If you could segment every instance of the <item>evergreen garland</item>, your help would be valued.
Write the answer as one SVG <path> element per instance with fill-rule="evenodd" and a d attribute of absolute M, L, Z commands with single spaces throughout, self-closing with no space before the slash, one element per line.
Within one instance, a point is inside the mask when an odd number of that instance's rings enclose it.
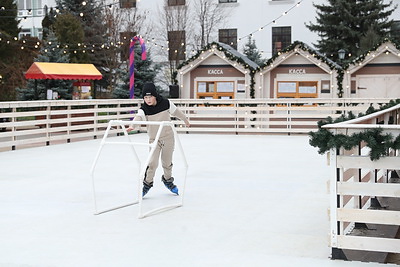
<path fill-rule="evenodd" d="M 309 133 L 310 139 L 309 143 L 311 146 L 319 148 L 318 153 L 322 154 L 334 148 L 338 149 L 343 148 L 349 150 L 357 146 L 362 142 L 365 142 L 366 146 L 370 148 L 369 156 L 371 160 L 377 160 L 381 157 L 388 155 L 389 148 L 394 149 L 400 149 L 400 135 L 394 138 L 391 134 L 382 134 L 383 130 L 382 128 L 371 129 L 365 130 L 359 133 L 355 133 L 351 135 L 338 134 L 334 134 L 327 129 L 322 128 L 323 125 L 337 123 L 353 119 L 355 118 L 353 113 L 349 112 L 347 117 L 343 115 L 334 120 L 330 117 L 327 118 L 318 122 L 318 131 Z M 388 104 L 384 105 L 378 110 L 370 106 L 366 112 L 366 115 L 400 104 L 400 99 L 395 100 L 391 100 Z M 359 117 L 364 116 L 364 114 L 360 114 Z"/>
<path fill-rule="evenodd" d="M 338 73 L 336 78 L 337 84 L 337 92 L 338 98 L 342 98 L 343 96 L 343 81 L 344 73 L 342 69 L 338 70 Z"/>
<path fill-rule="evenodd" d="M 351 64 L 357 64 L 365 60 L 365 58 L 369 55 L 371 51 L 375 51 L 382 45 L 389 42 L 393 44 L 397 50 L 400 50 L 400 45 L 395 39 L 386 37 L 387 38 L 384 38 L 378 43 L 373 47 L 356 58 L 352 61 L 348 63 L 344 66 L 344 69 L 347 69 L 350 65 Z"/>
<path fill-rule="evenodd" d="M 339 65 L 322 54 L 311 48 L 311 47 L 304 43 L 300 41 L 294 41 L 293 43 L 288 46 L 284 49 L 277 53 L 275 55 L 265 62 L 265 64 L 260 66 L 260 68 L 263 68 L 271 64 L 283 53 L 287 53 L 294 50 L 297 47 L 309 53 L 314 57 L 323 62 L 327 64 L 331 69 L 339 70 L 343 69 Z"/>

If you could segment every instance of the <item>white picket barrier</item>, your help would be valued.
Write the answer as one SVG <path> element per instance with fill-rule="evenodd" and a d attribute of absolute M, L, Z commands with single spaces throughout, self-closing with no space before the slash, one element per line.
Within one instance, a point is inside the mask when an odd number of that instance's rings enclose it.
<path fill-rule="evenodd" d="M 143 218 L 149 215 L 183 206 L 183 201 L 187 175 L 188 165 L 184 151 L 178 135 L 173 123 L 168 121 L 157 122 L 141 121 L 133 121 L 111 120 L 108 124 L 106 131 L 101 142 L 90 171 L 92 182 L 94 205 L 94 214 L 96 215 L 108 212 L 133 205 L 139 204 L 139 211 L 138 218 Z M 170 204 L 166 205 L 144 212 L 142 203 L 143 199 L 142 195 L 143 183 L 146 169 L 153 154 L 161 134 L 161 132 L 164 127 L 170 127 L 173 131 L 175 140 L 178 148 L 182 156 L 183 166 L 184 170 L 183 183 L 179 189 L 180 193 L 180 197 L 178 203 Z M 124 145 L 132 147 L 134 158 L 138 166 L 143 166 L 138 174 L 139 184 L 137 193 L 138 199 L 133 202 L 102 210 L 98 210 L 95 177 L 94 173 L 101 153 L 105 145 Z M 130 125 L 159 125 L 159 128 L 153 143 L 132 142 L 131 137 L 128 133 L 125 127 Z M 112 126 L 121 127 L 125 137 L 128 138 L 126 142 L 107 141 L 108 135 Z M 144 164 L 142 165 L 134 146 L 147 146 L 151 148 Z"/>

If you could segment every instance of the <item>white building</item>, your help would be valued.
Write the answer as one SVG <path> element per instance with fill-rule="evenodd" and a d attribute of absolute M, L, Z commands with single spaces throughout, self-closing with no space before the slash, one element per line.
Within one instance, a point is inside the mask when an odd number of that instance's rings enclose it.
<path fill-rule="evenodd" d="M 45 6 L 55 6 L 55 0 L 16 0 L 18 9 L 18 17 L 20 21 L 21 32 L 19 37 L 26 36 L 31 36 L 35 37 L 42 38 L 42 21 L 45 15 Z"/>
<path fill-rule="evenodd" d="M 297 40 L 312 46 L 318 39 L 317 34 L 308 30 L 305 25 L 311 22 L 315 22 L 316 11 L 312 3 L 322 4 L 327 1 L 320 0 L 212 0 L 214 4 L 218 4 L 220 8 L 226 12 L 226 18 L 214 29 L 210 42 L 214 41 L 227 42 L 240 51 L 250 35 L 254 39 L 259 50 L 263 52 L 263 58 L 269 58 L 278 49 L 282 48 Z M 136 10 L 147 14 L 146 22 L 149 30 L 145 32 L 138 32 L 146 39 L 165 47 L 167 45 L 157 32 L 163 7 L 166 3 L 172 8 L 183 5 L 192 12 L 198 0 L 123 0 L 119 1 L 109 0 L 103 7 L 107 8 L 109 4 L 116 8 L 133 6 Z M 55 0 L 17 0 L 18 14 L 21 21 L 20 25 L 22 29 L 21 35 L 27 35 L 41 37 L 42 31 L 41 22 L 44 16 L 46 5 L 49 9 L 55 6 Z M 400 20 L 400 12 L 398 7 L 392 15 L 393 20 Z M 191 51 L 190 40 L 185 40 L 189 56 Z M 185 35 L 189 37 L 195 29 L 190 29 Z M 194 19 L 193 12 L 189 13 L 189 21 Z M 400 0 L 393 0 L 394 5 L 400 4 Z M 131 31 L 137 32 L 135 28 Z"/>

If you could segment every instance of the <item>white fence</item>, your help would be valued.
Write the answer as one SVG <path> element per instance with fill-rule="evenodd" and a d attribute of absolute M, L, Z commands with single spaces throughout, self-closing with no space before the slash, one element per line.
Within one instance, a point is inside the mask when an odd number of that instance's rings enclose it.
<path fill-rule="evenodd" d="M 371 149 L 362 141 L 358 146 L 350 150 L 340 149 L 331 149 L 330 154 L 331 175 L 330 182 L 330 242 L 333 258 L 346 258 L 352 260 L 359 260 L 353 250 L 364 253 L 361 257 L 365 260 L 369 258 L 365 253 L 374 253 L 384 260 L 388 253 L 400 253 L 400 239 L 395 239 L 400 223 L 400 184 L 398 178 L 400 167 L 399 149 L 388 148 L 387 156 L 383 156 L 376 160 L 371 160 L 368 155 Z M 400 104 L 391 108 L 349 121 L 324 126 L 335 134 L 343 134 L 348 136 L 368 130 L 379 128 L 383 130 L 381 135 L 391 134 L 394 139 L 400 135 Z"/>
<path fill-rule="evenodd" d="M 283 134 L 299 133 L 304 134 L 317 129 L 317 121 L 330 116 L 334 118 L 351 111 L 355 114 L 364 113 L 371 104 L 376 108 L 380 105 L 389 102 L 389 99 L 262 99 L 240 100 L 208 100 L 174 99 L 172 101 L 185 113 L 191 122 L 191 128 L 184 127 L 180 121 L 176 121 L 178 132 L 195 133 L 258 134 L 278 133 Z M 29 146 L 47 145 L 91 138 L 97 138 L 103 136 L 110 120 L 130 120 L 141 104 L 143 100 L 118 100 L 108 99 L 106 100 L 26 101 L 22 102 L 0 102 L 0 151 Z M 110 134 L 123 134 L 119 129 L 112 129 Z"/>

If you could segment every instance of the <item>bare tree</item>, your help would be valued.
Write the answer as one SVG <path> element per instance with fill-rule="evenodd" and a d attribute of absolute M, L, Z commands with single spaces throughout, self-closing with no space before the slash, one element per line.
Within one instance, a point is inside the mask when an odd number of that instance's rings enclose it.
<path fill-rule="evenodd" d="M 186 50 L 188 29 L 190 29 L 188 6 L 186 5 L 182 5 L 168 6 L 168 0 L 165 0 L 162 8 L 159 12 L 160 24 L 160 38 L 164 38 L 163 42 L 167 43 L 167 47 L 165 49 L 161 49 L 168 58 L 168 70 L 161 71 L 164 75 L 162 82 L 169 85 L 174 83 L 173 76 L 177 66 L 186 59 Z"/>
<path fill-rule="evenodd" d="M 145 26 L 144 22 L 146 19 L 148 13 L 146 10 L 140 11 L 135 8 L 120 8 L 113 6 L 111 6 L 105 10 L 105 14 L 107 29 L 108 47 L 106 47 L 108 54 L 104 63 L 108 73 L 108 87 L 110 94 L 120 80 L 119 73 L 115 71 L 124 67 L 128 68 L 129 51 L 130 39 L 136 35 L 141 33 Z"/>
<path fill-rule="evenodd" d="M 194 11 L 193 9 L 194 25 L 194 47 L 196 50 L 200 49 L 209 43 L 216 40 L 212 40 L 212 35 L 216 33 L 216 29 L 218 29 L 218 26 L 222 25 L 226 22 L 227 14 L 230 10 L 226 7 L 222 7 L 217 1 L 211 0 L 197 0 L 193 2 Z"/>
<path fill-rule="evenodd" d="M 187 52 L 191 50 L 198 50 L 205 46 L 209 43 L 216 40 L 218 33 L 218 27 L 225 24 L 228 12 L 230 11 L 229 7 L 219 5 L 217 0 L 186 0 L 186 5 L 180 5 L 168 6 L 168 0 L 164 0 L 162 8 L 158 10 L 160 20 L 159 39 L 168 45 L 165 49 L 159 49 L 168 60 L 164 65 L 164 79 L 163 83 L 168 84 L 175 83 L 173 75 L 176 71 L 177 66 L 183 61 L 187 59 Z"/>

